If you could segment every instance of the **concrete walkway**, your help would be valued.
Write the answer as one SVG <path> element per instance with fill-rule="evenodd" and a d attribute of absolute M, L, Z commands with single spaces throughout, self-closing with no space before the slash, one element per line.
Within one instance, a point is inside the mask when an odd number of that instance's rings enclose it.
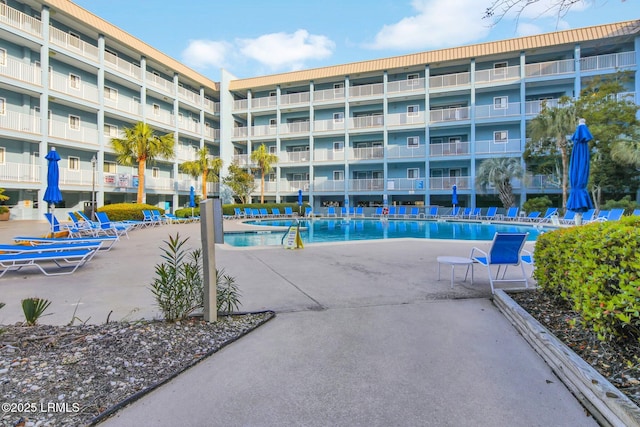
<path fill-rule="evenodd" d="M 153 425 L 236 426 L 463 426 L 578 426 L 596 424 L 552 372 L 491 303 L 487 273 L 477 268 L 475 284 L 463 283 L 464 269 L 456 272 L 456 284 L 451 290 L 448 268 L 437 281 L 437 255 L 466 255 L 474 244 L 487 248 L 490 243 L 481 243 L 408 239 L 368 242 L 308 245 L 305 249 L 215 247 L 217 266 L 236 278 L 242 293 L 242 309 L 249 311 L 271 309 L 279 313 L 275 319 L 125 409 L 103 424 L 107 426 Z M 159 248 L 171 233 L 189 236 L 192 246 L 200 246 L 200 225 L 188 223 L 135 231 L 108 253 L 100 254 L 71 276 L 45 277 L 39 274 L 9 272 L 0 282 L 0 300 L 8 304 L 0 312 L 0 324 L 21 321 L 20 298 L 36 296 L 52 299 L 51 316 L 43 318 L 43 323 L 69 323 L 77 304 L 76 317 L 102 324 L 112 310 L 111 320 L 147 318 L 158 315 L 149 287 L 155 264 L 161 261 Z M 26 232 L 0 224 L 0 241 L 8 243 L 8 237 Z M 45 223 L 22 225 L 33 232 Z M 239 226 L 225 221 L 226 230 Z M 18 228 L 19 220 L 8 223 Z"/>

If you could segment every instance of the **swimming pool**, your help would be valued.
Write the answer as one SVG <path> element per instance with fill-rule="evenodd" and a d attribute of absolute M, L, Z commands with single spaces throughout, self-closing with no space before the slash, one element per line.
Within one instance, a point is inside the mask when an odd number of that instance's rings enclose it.
<path fill-rule="evenodd" d="M 304 243 L 337 242 L 404 238 L 449 239 L 491 241 L 496 232 L 529 232 L 528 240 L 535 241 L 538 235 L 547 230 L 530 226 L 473 222 L 455 222 L 415 220 L 395 220 L 383 221 L 376 219 L 315 219 L 300 221 L 302 238 Z M 224 239 L 225 243 L 235 246 L 269 246 L 280 245 L 286 229 L 281 230 L 268 230 L 243 233 L 225 233 Z M 259 220 L 246 223 L 258 226 L 276 226 L 287 227 L 293 222 L 290 220 Z"/>

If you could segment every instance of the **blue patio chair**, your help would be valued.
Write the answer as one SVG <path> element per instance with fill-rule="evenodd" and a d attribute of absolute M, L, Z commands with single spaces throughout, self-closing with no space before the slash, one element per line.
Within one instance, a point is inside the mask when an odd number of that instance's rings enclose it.
<path fill-rule="evenodd" d="M 398 218 L 405 218 L 407 214 L 406 211 L 406 207 L 404 206 L 400 206 L 398 209 L 396 214 L 394 215 Z"/>
<path fill-rule="evenodd" d="M 257 218 L 261 218 L 262 216 L 259 209 L 257 208 L 253 208 L 251 209 L 252 217 Z"/>
<path fill-rule="evenodd" d="M 424 214 L 421 213 L 419 207 L 412 207 L 409 214 L 408 213 L 408 217 L 413 218 L 419 218 L 424 217 Z"/>
<path fill-rule="evenodd" d="M 483 219 L 488 220 L 492 220 L 496 218 L 498 208 L 494 206 L 490 207 L 489 207 L 486 213 L 482 218 Z"/>
<path fill-rule="evenodd" d="M 469 257 L 473 261 L 487 268 L 492 294 L 495 292 L 494 284 L 504 282 L 524 282 L 526 288 L 528 286 L 528 282 L 522 261 L 522 251 L 528 235 L 528 233 L 509 233 L 497 232 L 494 236 L 490 249 L 486 252 L 476 247 L 472 248 Z M 523 277 L 511 278 L 505 278 L 506 273 L 508 266 L 519 266 Z M 472 278 L 474 265 L 473 262 L 470 266 L 472 270 Z M 465 281 L 469 270 L 469 265 L 465 277 Z M 499 271 L 504 267 L 501 276 Z M 495 278 L 492 269 L 492 267 L 495 271 Z"/>
<path fill-rule="evenodd" d="M 540 219 L 541 212 L 537 211 L 532 211 L 534 212 L 530 212 L 527 216 L 522 219 L 525 221 L 529 221 L 529 222 L 537 220 L 539 217 Z"/>
<path fill-rule="evenodd" d="M 395 217 L 397 211 L 395 206 L 391 206 L 389 209 L 388 217 Z"/>
<path fill-rule="evenodd" d="M 640 209 L 634 209 L 634 210 L 631 215 L 636 216 L 640 216 Z"/>
<path fill-rule="evenodd" d="M 104 212 L 96 212 L 96 217 L 100 226 L 100 229 L 107 235 L 112 234 L 118 237 L 124 235 L 129 238 L 128 232 L 133 226 L 122 222 L 113 222 L 109 219 L 108 215 Z"/>
<path fill-rule="evenodd" d="M 355 216 L 364 217 L 364 211 L 363 207 L 359 206 L 355 209 Z"/>
<path fill-rule="evenodd" d="M 517 207 L 510 207 L 507 211 L 503 219 L 513 221 L 517 219 L 518 218 L 518 214 L 519 208 Z"/>
<path fill-rule="evenodd" d="M 460 207 L 458 206 L 454 206 L 451 211 L 448 215 L 444 215 L 443 217 L 454 218 L 458 217 L 460 213 Z"/>
<path fill-rule="evenodd" d="M 375 217 L 381 217 L 382 215 L 383 207 L 376 207 L 376 208 L 372 216 Z"/>
<path fill-rule="evenodd" d="M 45 216 L 49 224 L 49 230 L 52 234 L 65 232 L 71 237 L 78 236 L 82 234 L 83 230 L 79 229 L 72 223 L 60 223 L 53 213 L 45 213 Z"/>
<path fill-rule="evenodd" d="M 549 209 L 548 207 L 542 218 L 538 221 L 541 222 L 549 222 L 551 221 L 551 217 L 555 214 L 557 214 L 558 208 L 554 207 L 550 207 Z"/>
<path fill-rule="evenodd" d="M 326 212 L 327 217 L 337 217 L 337 215 L 335 211 L 335 207 L 331 206 L 327 208 L 327 214 Z"/>
<path fill-rule="evenodd" d="M 428 214 L 425 216 L 428 218 L 437 218 L 438 216 L 438 207 L 436 206 L 431 206 L 429 209 Z"/>
<path fill-rule="evenodd" d="M 280 208 L 272 208 L 272 216 L 274 217 L 278 217 L 278 218 L 283 216 L 279 209 Z"/>
<path fill-rule="evenodd" d="M 559 218 L 560 223 L 565 224 L 574 224 L 575 222 L 575 217 L 576 213 L 575 211 L 567 210 L 564 215 L 560 220 Z"/>
<path fill-rule="evenodd" d="M 294 216 L 294 213 L 291 207 L 285 207 L 284 210 L 284 215 L 288 217 L 290 217 Z"/>
<path fill-rule="evenodd" d="M 472 208 L 468 207 L 465 207 L 463 211 L 460 216 L 464 218 L 470 218 L 472 212 Z"/>
<path fill-rule="evenodd" d="M 606 219 L 608 221 L 613 221 L 620 220 L 622 217 L 624 213 L 624 209 L 621 208 L 611 209 Z"/>
<path fill-rule="evenodd" d="M 235 209 L 234 207 L 234 217 L 237 219 L 243 218 L 245 215 L 243 211 L 241 211 L 241 209 L 236 207 Z"/>
<path fill-rule="evenodd" d="M 478 219 L 482 216 L 482 212 L 481 208 L 474 208 L 470 216 L 469 215 L 470 220 L 472 218 Z"/>
<path fill-rule="evenodd" d="M 101 243 L 97 243 L 89 246 L 85 244 L 83 248 L 77 248 L 77 245 L 62 245 L 67 247 L 60 250 L 59 245 L 42 245 L 36 248 L 34 247 L 35 251 L 24 251 L 15 253 L 4 253 L 0 254 L 0 278 L 9 271 L 14 270 L 21 270 L 25 267 L 36 267 L 44 274 L 48 276 L 54 275 L 69 274 L 73 273 L 91 259 L 100 248 Z M 51 269 L 53 262 L 57 268 L 55 271 Z"/>
<path fill-rule="evenodd" d="M 347 216 L 348 211 L 346 206 L 344 206 L 340 208 L 340 215 L 345 216 Z"/>
<path fill-rule="evenodd" d="M 246 218 L 251 218 L 253 217 L 253 213 L 251 208 L 244 208 L 245 219 Z"/>
<path fill-rule="evenodd" d="M 590 209 L 588 210 L 582 214 L 582 220 L 583 224 L 589 223 L 590 222 L 594 220 L 595 213 L 595 209 Z"/>
<path fill-rule="evenodd" d="M 259 208 L 259 213 L 262 218 L 268 218 L 270 216 L 266 208 Z"/>
<path fill-rule="evenodd" d="M 304 217 L 311 217 L 313 214 L 312 208 L 309 206 L 308 205 L 305 209 Z"/>

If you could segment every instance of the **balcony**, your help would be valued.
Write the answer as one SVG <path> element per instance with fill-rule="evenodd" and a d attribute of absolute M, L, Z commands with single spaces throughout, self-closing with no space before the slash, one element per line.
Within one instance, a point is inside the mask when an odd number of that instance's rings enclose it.
<path fill-rule="evenodd" d="M 470 72 L 464 72 L 460 73 L 456 73 L 436 76 L 429 77 L 429 86 L 430 90 L 433 89 L 454 87 L 459 86 L 466 86 L 470 84 Z"/>
<path fill-rule="evenodd" d="M 178 86 L 178 98 L 192 103 L 199 106 L 202 105 L 200 95 L 200 93 L 191 90 L 181 86 Z"/>
<path fill-rule="evenodd" d="M 12 111 L 6 111 L 4 115 L 0 115 L 0 128 L 2 129 L 20 132 L 25 132 L 39 135 L 41 132 L 40 125 L 41 121 L 39 116 L 20 113 Z"/>
<path fill-rule="evenodd" d="M 476 119 L 496 118 L 505 117 L 520 117 L 520 110 L 521 102 L 513 102 L 505 105 L 497 106 L 495 104 L 483 105 L 476 105 L 475 110 Z"/>
<path fill-rule="evenodd" d="M 268 181 L 265 177 L 264 186 L 264 193 L 267 194 L 272 194 L 276 193 L 277 189 L 277 181 Z M 261 181 L 260 179 L 256 179 L 255 181 L 254 179 L 254 190 L 252 194 L 260 194 L 261 190 Z"/>
<path fill-rule="evenodd" d="M 232 162 L 242 167 L 250 165 L 249 156 L 248 154 L 237 154 L 232 156 Z"/>
<path fill-rule="evenodd" d="M 24 183 L 41 183 L 42 181 L 40 177 L 40 166 L 35 164 L 8 162 L 0 164 L 0 181 L 4 182 L 9 181 Z"/>
<path fill-rule="evenodd" d="M 112 108 L 116 110 L 137 116 L 141 116 L 142 110 L 140 102 L 132 98 L 129 98 L 125 96 L 117 95 L 116 99 L 109 98 L 105 97 L 104 102 L 106 107 Z"/>
<path fill-rule="evenodd" d="M 210 126 L 205 126 L 205 132 L 204 134 L 206 138 L 215 140 L 220 139 L 220 129 L 213 128 Z"/>
<path fill-rule="evenodd" d="M 375 178 L 371 179 L 348 179 L 348 189 L 350 192 L 373 191 L 380 191 L 384 190 L 384 179 L 380 178 Z"/>
<path fill-rule="evenodd" d="M 91 85 L 85 82 L 80 81 L 78 76 L 77 80 L 73 80 L 70 75 L 61 74 L 53 71 L 50 75 L 50 88 L 54 91 L 68 95 L 80 99 L 92 102 L 97 104 L 99 99 L 97 86 Z"/>
<path fill-rule="evenodd" d="M 336 120 L 331 119 L 327 120 L 314 120 L 314 132 L 324 132 L 339 131 L 343 132 L 345 129 L 345 124 L 344 120 Z"/>
<path fill-rule="evenodd" d="M 290 106 L 304 104 L 308 105 L 310 101 L 310 92 L 299 92 L 301 93 L 296 93 L 281 95 L 280 100 L 280 107 L 288 107 Z"/>
<path fill-rule="evenodd" d="M 204 106 L 205 110 L 210 111 L 208 112 L 219 113 L 220 111 L 220 102 L 216 102 L 206 98 L 204 100 Z"/>
<path fill-rule="evenodd" d="M 525 76 L 529 78 L 532 77 L 537 77 L 557 75 L 566 74 L 575 72 L 575 61 L 572 59 L 565 59 L 567 60 L 552 61 L 536 63 L 526 64 L 525 69 Z"/>
<path fill-rule="evenodd" d="M 631 51 L 632 52 L 626 52 L 611 54 L 594 56 L 581 58 L 581 71 L 591 71 L 598 70 L 615 69 L 627 67 L 631 67 L 636 65 L 635 52 Z"/>
<path fill-rule="evenodd" d="M 14 28 L 36 36 L 40 38 L 42 37 L 42 22 L 39 20 L 6 5 L 6 3 L 0 3 L 0 22 Z"/>
<path fill-rule="evenodd" d="M 456 141 L 458 142 L 437 143 L 433 143 L 429 145 L 429 153 L 431 157 L 459 156 L 466 156 L 470 154 L 470 143 L 468 142 Z"/>
<path fill-rule="evenodd" d="M 93 171 L 90 169 L 71 169 L 64 167 L 59 167 L 60 175 L 60 185 L 80 185 L 91 186 L 93 182 Z"/>
<path fill-rule="evenodd" d="M 280 179 L 280 193 L 293 193 L 297 194 L 299 190 L 305 191 L 309 191 L 309 184 L 310 184 L 309 180 L 296 180 Z"/>
<path fill-rule="evenodd" d="M 248 106 L 248 100 L 246 99 L 243 99 L 239 100 L 234 100 L 232 108 L 233 108 L 233 111 L 243 111 L 247 110 Z"/>
<path fill-rule="evenodd" d="M 277 104 L 277 97 L 275 96 L 266 96 L 268 97 L 252 98 L 251 103 L 251 108 L 253 109 L 270 108 L 275 108 Z"/>
<path fill-rule="evenodd" d="M 62 139 L 82 142 L 88 144 L 93 144 L 97 145 L 98 141 L 98 132 L 96 128 L 91 128 L 84 126 L 80 126 L 76 129 L 72 129 L 67 121 L 63 121 L 52 119 L 49 122 L 49 134 L 50 136 Z"/>
<path fill-rule="evenodd" d="M 289 152 L 284 152 L 279 155 L 279 163 L 307 163 L 310 159 L 310 151 L 287 151 Z"/>
<path fill-rule="evenodd" d="M 277 128 L 276 126 L 268 125 L 260 125 L 256 126 L 252 126 L 251 129 L 251 136 L 254 137 L 260 137 L 271 136 L 275 137 L 277 133 Z"/>
<path fill-rule="evenodd" d="M 201 130 L 200 131 L 201 127 L 199 122 L 185 118 L 180 119 L 182 120 L 178 120 L 178 127 L 181 131 L 182 130 L 197 134 L 200 134 Z"/>
<path fill-rule="evenodd" d="M 79 55 L 83 58 L 87 58 L 92 60 L 97 63 L 99 59 L 99 49 L 95 46 L 85 42 L 78 37 L 72 35 L 52 26 L 49 27 L 50 35 L 49 40 L 52 44 L 62 48 L 69 52 Z"/>
<path fill-rule="evenodd" d="M 387 147 L 387 158 L 391 159 L 404 158 L 424 158 L 426 153 L 426 147 L 423 143 L 422 145 L 413 146 L 403 145 L 391 145 Z"/>
<path fill-rule="evenodd" d="M 425 87 L 425 78 L 418 78 L 416 79 L 410 79 L 395 81 L 391 81 L 387 83 L 387 94 L 405 94 L 409 93 L 416 92 L 420 93 L 424 91 Z"/>
<path fill-rule="evenodd" d="M 168 93 L 174 96 L 175 92 L 175 88 L 173 82 L 162 77 L 158 75 L 148 71 L 146 71 L 146 82 L 148 87 L 152 87 L 160 90 L 161 93 Z"/>
<path fill-rule="evenodd" d="M 545 107 L 549 108 L 553 108 L 559 106 L 559 99 L 549 99 L 547 100 L 527 101 L 525 104 L 525 115 L 536 115 L 540 114 Z"/>
<path fill-rule="evenodd" d="M 31 83 L 37 85 L 41 85 L 41 68 L 34 63 L 27 63 L 11 57 L 7 57 L 5 66 L 0 67 L 0 75 L 23 82 Z"/>
<path fill-rule="evenodd" d="M 146 113 L 147 119 L 162 123 L 166 125 L 173 126 L 175 122 L 174 115 L 170 112 L 166 110 L 158 109 L 153 108 L 153 106 L 147 106 Z"/>
<path fill-rule="evenodd" d="M 315 90 L 313 94 L 314 99 L 314 103 L 330 101 L 344 101 L 345 97 L 345 92 L 344 88 L 333 88 L 335 89 Z"/>
<path fill-rule="evenodd" d="M 233 130 L 233 137 L 240 138 L 247 138 L 249 133 L 248 130 L 250 129 L 247 127 L 234 127 Z"/>
<path fill-rule="evenodd" d="M 313 182 L 313 192 L 344 192 L 345 188 L 345 180 L 331 180 L 324 178 L 316 178 Z"/>
<path fill-rule="evenodd" d="M 449 122 L 454 121 L 469 120 L 470 114 L 470 107 L 456 107 L 454 108 L 434 109 L 430 110 L 430 122 Z"/>
<path fill-rule="evenodd" d="M 475 141 L 475 154 L 502 154 L 521 153 L 521 143 L 520 139 L 509 139 L 505 141 L 488 140 L 480 141 Z"/>
<path fill-rule="evenodd" d="M 424 191 L 426 188 L 426 178 L 390 178 L 386 180 L 387 184 L 387 191 Z"/>
<path fill-rule="evenodd" d="M 475 84 L 481 84 L 488 83 L 490 84 L 503 81 L 515 80 L 519 79 L 520 75 L 520 66 L 511 66 L 509 67 L 499 68 L 495 68 L 484 70 L 479 70 L 475 72 Z"/>
<path fill-rule="evenodd" d="M 308 133 L 310 130 L 310 121 L 302 121 L 300 122 L 293 122 L 280 125 L 280 133 L 283 134 Z"/>
<path fill-rule="evenodd" d="M 177 161 L 193 161 L 197 159 L 197 147 L 192 146 L 179 145 L 175 152 Z"/>
<path fill-rule="evenodd" d="M 460 176 L 456 177 L 429 177 L 429 188 L 432 190 L 444 190 L 451 191 L 453 185 L 456 185 L 458 190 L 466 190 L 470 189 L 471 177 L 467 176 Z"/>
<path fill-rule="evenodd" d="M 386 123 L 388 127 L 401 126 L 414 125 L 418 125 L 425 126 L 425 111 L 418 111 L 420 112 L 408 113 L 388 114 L 386 118 Z"/>
<path fill-rule="evenodd" d="M 382 146 L 378 146 L 374 147 L 350 148 L 350 159 L 355 160 L 367 160 L 384 159 L 384 150 Z"/>
<path fill-rule="evenodd" d="M 384 92 L 384 83 L 374 83 L 376 84 L 358 85 L 349 87 L 349 99 L 356 98 L 366 97 L 377 96 L 375 97 L 381 96 Z"/>
<path fill-rule="evenodd" d="M 340 161 L 344 161 L 345 157 L 345 153 L 344 150 L 322 149 L 314 149 L 314 162 L 325 162 Z"/>
<path fill-rule="evenodd" d="M 351 129 L 363 129 L 381 127 L 384 125 L 384 117 L 381 115 L 376 115 L 374 116 L 369 116 L 355 117 L 349 118 L 349 124 Z"/>
<path fill-rule="evenodd" d="M 154 178 L 145 174 L 145 189 L 160 191 L 170 192 L 174 192 L 174 182 L 175 182 L 173 178 Z"/>
<path fill-rule="evenodd" d="M 531 189 L 557 189 L 561 188 L 561 184 L 559 176 L 549 175 L 534 175 L 527 177 L 527 187 Z"/>
<path fill-rule="evenodd" d="M 137 65 L 124 60 L 113 54 L 105 51 L 104 53 L 105 65 L 123 74 L 133 78 L 137 80 L 141 80 L 142 72 L 140 66 Z"/>

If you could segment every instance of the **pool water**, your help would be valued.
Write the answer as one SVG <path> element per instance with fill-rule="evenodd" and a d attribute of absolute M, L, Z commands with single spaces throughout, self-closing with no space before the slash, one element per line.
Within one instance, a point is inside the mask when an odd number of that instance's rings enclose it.
<path fill-rule="evenodd" d="M 530 226 L 473 222 L 458 222 L 395 220 L 383 221 L 376 219 L 338 219 L 332 220 L 324 219 L 300 220 L 302 239 L 304 243 L 337 242 L 403 238 L 448 239 L 488 241 L 492 240 L 496 232 L 529 232 L 528 240 L 535 241 L 538 235 L 547 230 Z M 280 245 L 286 229 L 280 231 L 272 231 L 268 230 L 244 233 L 225 233 L 224 239 L 225 243 L 235 246 L 269 246 Z M 289 220 L 260 220 L 247 223 L 259 226 L 276 226 L 287 227 L 296 221 Z"/>

